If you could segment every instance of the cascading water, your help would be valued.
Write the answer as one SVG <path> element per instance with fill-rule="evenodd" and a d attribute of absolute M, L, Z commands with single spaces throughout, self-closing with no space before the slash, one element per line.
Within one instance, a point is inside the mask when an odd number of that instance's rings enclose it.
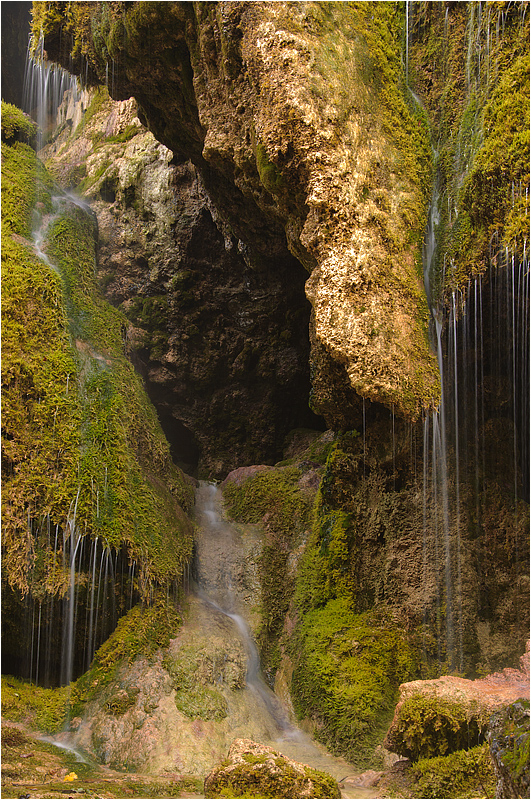
<path fill-rule="evenodd" d="M 195 516 L 197 524 L 194 572 L 194 591 L 207 613 L 207 617 L 201 616 L 201 633 L 206 633 L 208 615 L 218 615 L 231 620 L 240 634 L 247 658 L 246 685 L 252 697 L 253 717 L 262 721 L 262 731 L 269 731 L 269 737 L 262 741 L 288 757 L 334 775 L 338 780 L 353 772 L 354 768 L 342 759 L 331 756 L 304 733 L 291 721 L 289 710 L 266 684 L 261 674 L 259 653 L 246 618 L 252 613 L 253 599 L 251 592 L 252 579 L 243 562 L 258 558 L 259 540 L 242 545 L 242 539 L 252 537 L 251 531 L 244 533 L 224 518 L 221 491 L 217 485 L 202 481 L 196 491 Z M 378 796 L 376 789 L 352 787 L 343 791 L 342 796 L 353 798 L 369 798 Z M 249 558 L 249 551 L 254 552 Z"/>
<path fill-rule="evenodd" d="M 491 452 L 486 439 L 496 425 L 503 427 L 506 440 L 502 449 L 511 453 L 505 478 L 514 509 L 514 531 L 518 529 L 519 499 L 529 500 L 529 466 L 529 261 L 526 242 L 521 256 L 509 250 L 493 249 L 486 274 L 469 279 L 467 286 L 450 294 L 447 301 L 436 298 L 441 289 L 436 285 L 442 278 L 436 274 L 445 255 L 436 252 L 439 196 L 435 189 L 424 243 L 424 272 L 426 292 L 431 309 L 434 340 L 441 379 L 441 401 L 439 407 L 424 420 L 424 571 L 433 563 L 438 574 L 437 603 L 442 612 L 437 615 L 438 656 L 441 670 L 466 671 L 463 620 L 463 525 L 467 526 L 469 538 L 472 525 L 474 540 L 483 541 L 486 528 L 489 475 L 500 473 L 502 456 Z M 475 569 L 479 577 L 486 569 L 476 557 Z M 496 417 L 495 406 L 504 408 L 502 419 Z M 519 560 L 515 543 L 515 563 Z"/>
<path fill-rule="evenodd" d="M 215 612 L 223 614 L 234 622 L 242 638 L 247 657 L 246 683 L 259 704 L 264 707 L 273 720 L 278 732 L 288 737 L 296 737 L 299 732 L 289 721 L 289 714 L 266 684 L 261 675 L 259 653 L 248 624 L 241 612 L 244 606 L 240 597 L 241 592 L 238 588 L 239 561 L 241 552 L 239 537 L 233 527 L 223 518 L 221 492 L 215 484 L 202 482 L 196 493 L 196 517 L 199 523 L 200 533 L 197 540 L 195 565 L 194 569 L 198 596 Z"/>
<path fill-rule="evenodd" d="M 26 597 L 24 607 L 25 640 L 30 644 L 20 663 L 11 662 L 9 654 L 3 654 L 3 669 L 23 676 L 34 682 L 45 686 L 69 684 L 90 666 L 96 651 L 115 629 L 118 619 L 138 601 L 138 590 L 135 580 L 135 566 L 124 549 L 117 551 L 97 537 L 91 538 L 78 526 L 77 515 L 80 489 L 70 504 L 64 523 L 53 525 L 48 515 L 39 521 L 28 514 L 28 536 L 38 542 L 43 555 L 52 565 L 51 578 L 39 594 L 33 592 Z M 33 237 L 35 254 L 61 279 L 60 271 L 46 253 L 46 237 L 56 220 L 72 205 L 86 213 L 91 213 L 89 207 L 81 198 L 66 193 L 52 197 L 52 213 L 35 215 Z M 93 487 L 97 519 L 99 515 L 100 488 Z M 89 350 L 82 358 L 99 360 L 99 355 Z M 64 392 L 69 393 L 69 380 Z"/>
<path fill-rule="evenodd" d="M 22 106 L 24 111 L 34 118 L 38 125 L 37 138 L 37 150 L 41 149 L 47 135 L 56 125 L 57 112 L 67 91 L 71 94 L 74 103 L 78 101 L 80 92 L 77 79 L 58 65 L 46 61 L 42 36 L 33 54 L 30 40 L 27 54 Z"/>

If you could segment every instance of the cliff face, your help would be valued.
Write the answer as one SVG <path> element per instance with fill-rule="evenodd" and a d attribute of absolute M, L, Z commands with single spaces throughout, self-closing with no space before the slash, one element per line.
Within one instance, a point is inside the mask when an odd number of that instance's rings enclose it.
<path fill-rule="evenodd" d="M 62 106 L 54 140 L 42 151 L 48 165 L 63 185 L 75 186 L 89 198 L 98 221 L 98 277 L 108 300 L 123 311 L 130 321 L 127 337 L 128 352 L 142 375 L 172 449 L 173 458 L 190 473 L 221 478 L 238 463 L 274 462 L 282 457 L 284 437 L 295 426 L 321 427 L 323 422 L 307 408 L 310 388 L 308 329 L 310 306 L 304 295 L 305 271 L 288 252 L 262 258 L 260 270 L 254 267 L 245 243 L 235 238 L 220 218 L 192 162 L 172 163 L 172 153 L 138 122 L 135 101 L 112 102 L 104 87 Z"/>
<path fill-rule="evenodd" d="M 427 339 L 427 308 L 417 267 L 432 178 L 427 123 L 412 99 L 408 106 L 400 59 L 402 18 L 397 6 L 388 5 L 336 4 L 332 9 L 318 4 L 236 3 L 108 4 L 79 4 L 66 10 L 58 3 L 35 13 L 35 27 L 42 27 L 47 56 L 99 83 L 108 80 L 110 95 L 120 100 L 135 95 L 143 117 L 156 137 L 180 157 L 191 158 L 199 170 L 207 190 L 231 233 L 245 245 L 252 268 L 267 275 L 268 262 L 282 260 L 296 270 L 291 254 L 312 274 L 305 287 L 312 306 L 311 336 L 312 405 L 334 427 L 349 427 L 360 420 L 360 396 L 379 401 L 412 418 L 438 398 L 438 377 Z M 343 388 L 336 394 L 332 387 L 339 381 Z"/>
<path fill-rule="evenodd" d="M 192 555 L 192 525 L 185 512 L 194 498 L 190 482 L 172 462 L 168 445 L 138 377 L 124 354 L 125 318 L 101 299 L 95 280 L 95 220 L 86 206 L 63 195 L 28 145 L 14 139 L 28 127 L 23 113 L 3 103 L 2 182 L 3 191 L 2 250 L 5 272 L 3 289 L 2 442 L 3 510 L 2 566 L 5 584 L 3 625 L 5 668 L 21 670 L 24 659 L 33 659 L 32 620 L 27 630 L 23 624 L 24 610 L 39 608 L 39 625 L 49 633 L 48 681 L 69 680 L 85 667 L 86 653 L 96 648 L 96 638 L 105 638 L 134 597 L 149 601 L 160 587 L 178 586 Z M 102 600 L 99 631 L 93 618 L 94 596 L 101 572 L 115 574 L 107 608 Z M 85 620 L 85 632 L 73 625 L 74 600 Z M 61 657 L 68 648 L 71 660 L 64 675 L 59 677 Z"/>
<path fill-rule="evenodd" d="M 408 76 L 421 102 L 405 86 L 399 58 L 403 11 L 393 3 L 37 3 L 34 24 L 43 28 L 47 53 L 95 84 L 105 82 L 118 103 L 111 106 L 102 90 L 86 98 L 84 116 L 73 110 L 46 156 L 61 180 L 89 195 L 99 220 L 99 277 L 109 298 L 124 311 L 122 343 L 143 374 L 178 462 L 218 477 L 230 466 L 276 457 L 286 430 L 303 422 L 310 359 L 312 405 L 332 427 L 323 446 L 291 454 L 290 474 L 298 489 L 320 486 L 299 544 L 290 539 L 294 526 L 292 494 L 272 469 L 268 495 L 250 480 L 242 487 L 255 524 L 258 511 L 265 531 L 261 563 L 262 656 L 270 680 L 289 687 L 298 712 L 313 721 L 321 737 L 343 754 L 372 748 L 391 708 L 393 688 L 408 676 L 430 676 L 444 669 L 480 674 L 516 661 L 529 631 L 528 507 L 524 501 L 528 385 L 519 365 L 528 363 L 527 198 L 526 116 L 528 17 L 525 5 L 497 4 L 478 15 L 479 4 L 417 4 L 409 21 Z M 431 196 L 432 288 L 444 362 L 444 407 L 416 423 L 408 420 L 438 397 L 438 379 L 427 341 L 427 307 L 421 287 L 420 250 Z M 377 668 L 385 671 L 381 696 L 373 693 Z M 302 295 L 303 281 L 311 306 L 309 356 L 306 336 L 309 308 Z"/>

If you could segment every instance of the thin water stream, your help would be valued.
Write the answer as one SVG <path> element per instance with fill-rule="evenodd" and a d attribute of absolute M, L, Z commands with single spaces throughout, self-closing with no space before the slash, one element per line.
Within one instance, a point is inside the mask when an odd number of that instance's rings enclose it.
<path fill-rule="evenodd" d="M 201 482 L 196 492 L 195 517 L 197 525 L 194 592 L 202 608 L 198 611 L 204 624 L 208 624 L 208 617 L 212 615 L 231 620 L 241 639 L 247 658 L 246 685 L 254 700 L 254 712 L 262 721 L 262 728 L 270 734 L 262 742 L 294 760 L 329 773 L 339 781 L 356 774 L 356 768 L 342 759 L 331 755 L 297 726 L 290 709 L 268 686 L 262 676 L 258 650 L 252 634 L 252 626 L 257 620 L 252 606 L 259 602 L 257 577 L 254 563 L 259 551 L 259 533 L 255 526 L 236 526 L 224 517 L 221 490 L 213 483 Z M 342 790 L 343 796 L 349 798 L 375 798 L 379 796 L 377 790 L 363 787 L 350 786 Z M 219 634 L 219 624 L 215 630 Z"/>

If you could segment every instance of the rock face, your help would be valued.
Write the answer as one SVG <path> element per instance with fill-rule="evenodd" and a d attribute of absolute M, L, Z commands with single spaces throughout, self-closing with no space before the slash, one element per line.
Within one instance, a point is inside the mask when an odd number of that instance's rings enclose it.
<path fill-rule="evenodd" d="M 212 771 L 204 781 L 205 796 L 211 798 L 230 796 L 237 796 L 268 798 L 337 798 L 341 796 L 337 783 L 332 777 L 291 760 L 270 748 L 247 739 L 236 739 L 230 748 L 226 762 Z"/>
<path fill-rule="evenodd" d="M 79 187 L 90 200 L 99 222 L 98 275 L 108 300 L 125 312 L 131 323 L 127 336 L 128 351 L 142 375 L 172 449 L 173 459 L 191 473 L 221 478 L 233 465 L 280 458 L 287 431 L 299 425 L 320 426 L 322 422 L 309 409 L 308 327 L 310 308 L 304 294 L 304 270 L 287 252 L 264 256 L 258 269 L 250 259 L 247 246 L 232 235 L 215 210 L 196 168 L 190 162 L 172 163 L 172 153 L 139 123 L 135 101 L 114 103 L 103 88 L 95 93 L 84 92 L 79 103 L 65 102 L 59 114 L 57 138 L 43 152 L 49 166 L 63 185 Z"/>
<path fill-rule="evenodd" d="M 93 39 L 88 38 L 87 21 L 74 13 L 66 17 L 58 3 L 36 16 L 35 25 L 42 26 L 48 56 L 76 70 L 82 67 L 89 80 L 104 83 L 109 56 L 116 66 L 109 88 L 116 100 L 134 95 L 151 130 L 179 158 L 189 158 L 196 164 L 215 206 L 248 255 L 248 263 L 270 283 L 268 263 L 285 263 L 286 287 L 299 271 L 293 256 L 312 273 L 306 289 L 313 308 L 311 327 L 313 386 L 312 402 L 332 426 L 352 425 L 360 410 L 355 398 L 361 396 L 390 405 L 412 417 L 439 397 L 439 380 L 427 337 L 427 305 L 415 264 L 425 223 L 431 170 L 427 128 L 415 108 L 409 109 L 401 90 L 400 24 L 389 7 L 378 5 L 367 16 L 363 8 L 338 3 L 331 13 L 313 3 L 242 3 L 186 4 L 124 7 L 118 4 L 94 4 L 90 11 Z M 83 65 L 70 50 L 71 36 L 83 43 Z M 339 372 L 347 405 L 329 378 Z M 122 42 L 127 39 L 127 58 Z"/>
<path fill-rule="evenodd" d="M 2 7 L 1 17 L 2 33 L 2 69 L 1 86 L 2 100 L 22 108 L 24 82 L 25 55 L 27 50 L 27 40 L 31 19 L 31 2 L 18 2 Z"/>

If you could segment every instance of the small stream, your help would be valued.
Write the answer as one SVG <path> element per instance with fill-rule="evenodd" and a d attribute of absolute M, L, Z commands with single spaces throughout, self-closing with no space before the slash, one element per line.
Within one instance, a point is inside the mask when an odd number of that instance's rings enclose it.
<path fill-rule="evenodd" d="M 297 726 L 290 710 L 268 686 L 262 677 L 259 654 L 252 632 L 250 621 L 253 616 L 253 603 L 258 603 L 258 585 L 253 562 L 259 551 L 259 534 L 255 526 L 240 526 L 229 522 L 224 516 L 221 491 L 217 485 L 202 481 L 196 491 L 195 518 L 198 528 L 196 538 L 196 551 L 194 569 L 194 592 L 202 607 L 201 614 L 203 621 L 210 615 L 231 619 L 241 638 L 247 658 L 246 685 L 254 699 L 256 715 L 263 720 L 262 730 L 271 732 L 270 737 L 259 742 L 272 747 L 289 758 L 327 772 L 339 781 L 356 775 L 356 768 L 344 760 L 330 755 L 323 746 L 313 740 Z M 379 796 L 377 789 L 350 786 L 342 791 L 342 796 L 348 798 L 375 798 Z"/>

